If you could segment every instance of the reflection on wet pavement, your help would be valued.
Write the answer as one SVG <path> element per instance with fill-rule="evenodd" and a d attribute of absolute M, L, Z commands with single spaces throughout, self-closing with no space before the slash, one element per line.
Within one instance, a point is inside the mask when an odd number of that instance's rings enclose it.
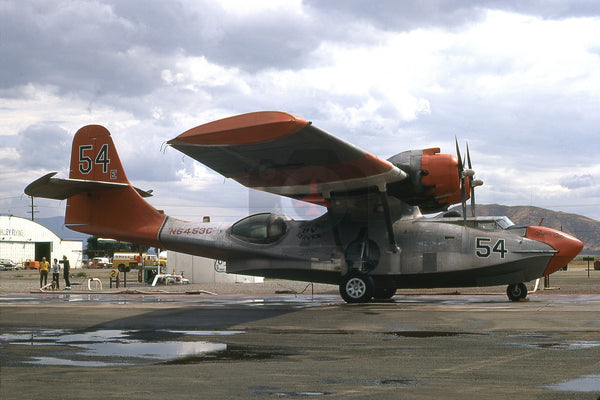
<path fill-rule="evenodd" d="M 9 349 L 18 346 L 37 346 L 40 355 L 29 355 L 21 362 L 46 365 L 60 365 L 92 367 L 118 365 L 139 365 L 194 358 L 201 360 L 218 359 L 217 354 L 224 352 L 226 357 L 237 351 L 237 359 L 242 359 L 243 349 L 228 349 L 227 344 L 193 340 L 200 336 L 221 336 L 242 334 L 242 331 L 176 331 L 158 330 L 154 331 L 126 330 L 99 330 L 88 332 L 74 332 L 59 330 L 44 330 L 31 332 L 19 331 L 0 333 L 0 348 Z"/>
<path fill-rule="evenodd" d="M 173 294 L 65 294 L 38 293 L 26 295 L 18 294 L 0 294 L 0 304 L 32 304 L 66 302 L 71 303 L 111 304 L 168 303 L 189 303 L 214 307 L 224 307 L 235 305 L 251 308 L 278 307 L 282 306 L 294 309 L 329 306 L 357 307 L 372 306 L 380 306 L 384 307 L 401 305 L 407 307 L 427 305 L 441 305 L 453 307 L 469 306 L 471 310 L 476 310 L 478 306 L 482 306 L 486 310 L 493 309 L 513 309 L 517 307 L 523 307 L 523 304 L 515 304 L 507 300 L 505 295 L 395 295 L 392 299 L 380 302 L 375 301 L 365 304 L 346 304 L 339 296 L 323 294 L 313 295 L 276 295 L 260 297 L 244 295 L 220 295 L 207 297 L 202 295 Z M 600 304 L 600 295 L 560 295 L 552 297 L 553 305 L 564 305 L 585 303 L 589 305 Z M 535 304 L 538 298 L 531 296 L 531 303 Z M 540 297 L 538 301 L 547 301 Z"/>
<path fill-rule="evenodd" d="M 600 392 L 600 375 L 587 375 L 574 379 L 557 383 L 551 385 L 543 386 L 543 388 L 559 391 L 584 392 Z"/>
<path fill-rule="evenodd" d="M 256 346 L 245 346 L 227 345 L 225 349 L 212 352 L 207 352 L 197 353 L 194 355 L 183 357 L 179 357 L 175 359 L 163 362 L 164 365 L 183 365 L 214 361 L 232 361 L 255 360 L 264 360 L 283 357 L 292 355 L 292 354 L 281 349 L 267 348 L 260 348 Z"/>
<path fill-rule="evenodd" d="M 596 347 L 600 347 L 600 341 L 565 341 L 563 342 L 540 342 L 532 343 L 516 344 L 514 345 L 529 348 L 543 349 L 554 350 L 575 350 L 588 349 Z"/>
<path fill-rule="evenodd" d="M 451 337 L 465 335 L 485 335 L 484 333 L 466 332 L 441 331 L 396 331 L 394 332 L 390 332 L 390 334 L 401 337 L 414 338 L 423 338 L 446 337 Z"/>

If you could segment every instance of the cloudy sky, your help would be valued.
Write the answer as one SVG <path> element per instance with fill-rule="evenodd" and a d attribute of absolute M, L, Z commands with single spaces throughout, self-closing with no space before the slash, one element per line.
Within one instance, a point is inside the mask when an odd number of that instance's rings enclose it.
<path fill-rule="evenodd" d="M 106 0 L 88 1 L 0 1 L 0 214 L 27 215 L 29 200 L 22 192 L 28 183 L 49 171 L 67 177 L 72 136 L 81 126 L 92 123 L 106 126 L 111 132 L 131 183 L 144 189 L 155 189 L 151 204 L 173 216 L 193 220 L 209 214 L 216 220 L 233 220 L 255 210 L 255 194 L 162 144 L 194 126 L 224 117 L 259 110 L 283 110 L 303 117 L 319 127 L 385 159 L 404 150 L 437 147 L 453 154 L 455 135 L 463 144 L 468 141 L 477 175 L 485 184 L 477 194 L 478 202 L 537 206 L 600 218 L 600 4 L 596 1 L 362 1 L 358 0 L 176 1 Z M 38 218 L 64 214 L 64 202 L 36 199 Z M 285 200 L 279 207 L 294 209 Z"/>

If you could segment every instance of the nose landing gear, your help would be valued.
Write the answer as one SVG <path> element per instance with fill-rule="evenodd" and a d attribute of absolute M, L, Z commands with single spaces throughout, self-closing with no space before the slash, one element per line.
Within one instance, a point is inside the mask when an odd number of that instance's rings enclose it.
<path fill-rule="evenodd" d="M 526 298 L 527 296 L 528 291 L 526 285 L 523 283 L 517 283 L 515 284 L 509 284 L 507 288 L 507 294 L 508 298 L 512 301 L 519 301 L 522 299 Z"/>

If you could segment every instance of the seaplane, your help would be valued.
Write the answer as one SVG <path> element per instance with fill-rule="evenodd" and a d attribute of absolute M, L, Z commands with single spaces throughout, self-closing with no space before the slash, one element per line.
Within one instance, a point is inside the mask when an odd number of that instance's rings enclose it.
<path fill-rule="evenodd" d="M 582 242 L 569 234 L 542 226 L 516 226 L 506 217 L 476 217 L 475 188 L 483 184 L 475 176 L 468 147 L 463 159 L 456 139 L 456 154 L 442 154 L 439 148 L 403 151 L 385 160 L 321 130 L 302 117 L 279 111 L 259 111 L 218 120 L 197 126 L 168 141 L 168 145 L 224 176 L 252 189 L 267 192 L 319 206 L 324 212 L 317 217 L 297 219 L 272 211 L 248 216 L 234 223 L 185 221 L 166 215 L 145 200 L 151 193 L 132 186 L 127 177 L 109 131 L 101 125 L 84 126 L 76 132 L 72 145 L 69 178 L 56 178 L 53 171 L 30 183 L 23 191 L 30 196 L 66 200 L 65 226 L 78 232 L 211 258 L 226 262 L 226 272 L 231 273 L 338 285 L 341 297 L 348 303 L 360 303 L 391 298 L 399 288 L 439 288 L 507 285 L 507 297 L 514 302 L 526 298 L 528 291 L 525 283 L 548 275 L 562 268 L 582 250 Z M 462 214 L 447 209 L 458 204 L 462 205 Z M 466 210 L 470 199 L 470 217 Z M 423 216 L 437 213 L 436 217 Z"/>

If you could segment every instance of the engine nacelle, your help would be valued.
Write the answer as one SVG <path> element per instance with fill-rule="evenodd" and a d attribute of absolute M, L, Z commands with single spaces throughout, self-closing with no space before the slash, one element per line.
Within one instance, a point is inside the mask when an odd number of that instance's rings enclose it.
<path fill-rule="evenodd" d="M 411 205 L 420 206 L 423 213 L 432 213 L 446 210 L 450 205 L 462 202 L 458 159 L 455 155 L 447 154 L 440 154 L 440 148 L 429 148 L 431 149 L 405 151 L 387 159 L 408 174 L 408 178 L 402 181 L 388 185 L 388 194 L 397 198 Z M 468 180 L 464 180 L 467 186 L 465 189 L 467 199 L 470 195 L 470 189 L 468 185 Z"/>

